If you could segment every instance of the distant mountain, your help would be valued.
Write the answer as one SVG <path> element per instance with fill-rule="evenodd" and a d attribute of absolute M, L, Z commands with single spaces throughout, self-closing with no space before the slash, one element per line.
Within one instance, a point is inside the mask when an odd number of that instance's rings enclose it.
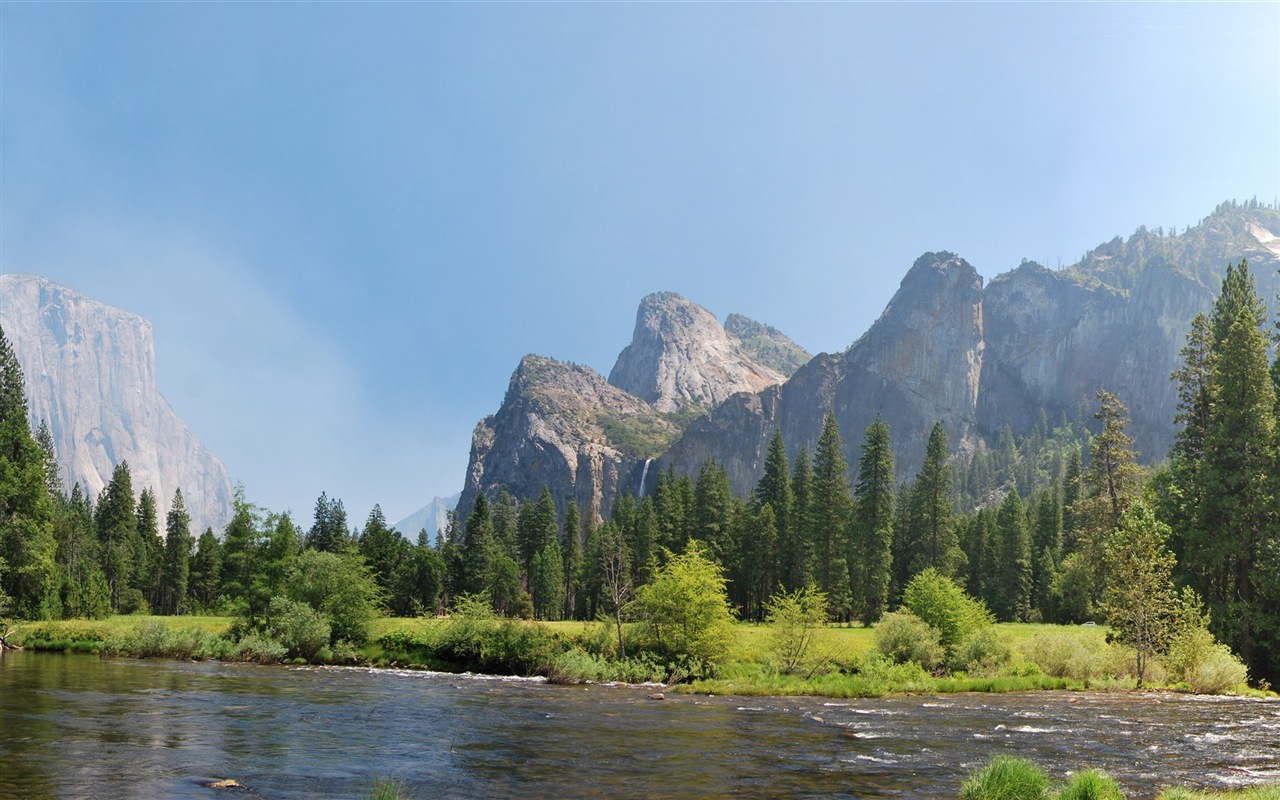
<path fill-rule="evenodd" d="M 655 478 L 645 466 L 670 447 L 690 420 L 737 393 L 757 391 L 785 380 L 784 370 L 807 359 L 809 354 L 775 329 L 740 316 L 730 317 L 736 331 L 727 331 L 710 311 L 672 292 L 650 294 L 640 302 L 633 340 L 620 354 L 608 381 L 591 369 L 532 355 L 525 357 L 513 375 L 500 410 L 477 424 L 463 493 L 457 506 L 463 516 L 471 509 L 478 492 L 494 497 L 504 490 L 521 499 L 536 497 L 544 484 L 549 485 L 562 514 L 571 498 L 585 511 L 607 512 L 618 491 L 641 492 L 643 480 Z"/>
<path fill-rule="evenodd" d="M 394 524 L 393 527 L 409 539 L 416 541 L 417 532 L 425 530 L 429 538 L 433 541 L 436 533 L 445 529 L 447 521 L 447 512 L 455 508 L 460 497 L 460 492 L 447 497 L 435 496 L 427 505 Z"/>
<path fill-rule="evenodd" d="M 176 488 L 181 488 L 196 534 L 210 526 L 219 529 L 231 518 L 233 486 L 226 469 L 172 409 L 157 388 L 152 325 L 140 316 L 104 304 L 38 276 L 7 274 L 0 277 L 0 324 L 11 342 L 24 373 L 32 422 L 48 421 L 66 487 L 79 483 L 95 500 L 119 462 L 128 461 L 135 491 L 148 487 L 154 490 L 163 522 Z"/>
<path fill-rule="evenodd" d="M 667 465 L 695 475 L 708 457 L 726 467 L 736 493 L 746 494 L 760 478 L 769 437 L 781 429 L 792 457 L 801 447 L 813 452 L 826 412 L 836 415 L 850 465 L 856 463 L 865 429 L 880 412 L 891 428 L 899 477 L 908 478 L 919 469 L 930 428 L 940 420 L 955 454 L 991 448 L 1007 426 L 1016 437 L 1027 434 L 1044 412 L 1050 420 L 1091 418 L 1098 388 L 1108 388 L 1131 409 L 1130 431 L 1146 461 L 1165 457 L 1174 437 L 1175 391 L 1170 381 L 1193 316 L 1210 308 L 1228 264 L 1248 258 L 1261 297 L 1275 298 L 1280 290 L 1280 211 L 1253 203 L 1224 203 L 1198 224 L 1181 232 L 1139 228 L 1128 240 L 1118 237 L 1088 252 L 1079 263 L 1055 272 L 1029 261 L 987 282 L 961 256 L 946 252 L 927 253 L 916 260 L 880 318 L 844 352 L 810 357 L 775 330 L 734 316 L 722 327 L 706 309 L 668 292 L 642 300 L 633 337 L 610 374 L 609 383 L 631 398 L 628 430 L 645 430 L 600 462 L 598 448 L 608 443 L 602 428 L 583 428 L 603 402 L 597 374 L 561 364 L 531 380 L 521 365 L 499 413 L 478 425 L 460 511 L 465 517 L 478 490 L 493 494 L 505 489 L 518 499 L 532 498 L 547 483 L 558 501 L 590 496 L 605 515 L 617 491 L 640 492 Z M 608 465 L 590 493 L 583 495 L 580 464 Z M 545 432 L 560 431 L 550 447 Z M 555 402 L 531 403 L 535 395 Z"/>
<path fill-rule="evenodd" d="M 640 303 L 632 342 L 622 350 L 609 376 L 609 383 L 649 403 L 661 413 L 694 407 L 709 410 L 740 391 L 754 392 L 783 381 L 787 376 L 766 362 L 773 362 L 786 369 L 795 361 L 804 362 L 808 354 L 776 330 L 737 315 L 731 317 L 737 330 L 747 335 L 747 345 L 742 337 L 728 331 L 709 310 L 676 294 L 662 291 L 645 297 Z"/>

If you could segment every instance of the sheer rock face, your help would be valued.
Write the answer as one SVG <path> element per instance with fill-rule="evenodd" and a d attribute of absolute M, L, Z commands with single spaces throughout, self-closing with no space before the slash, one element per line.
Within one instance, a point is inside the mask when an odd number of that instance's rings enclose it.
<path fill-rule="evenodd" d="M 146 319 L 96 301 L 37 276 L 0 275 L 0 323 L 13 346 L 24 373 L 32 423 L 45 419 L 52 434 L 66 487 L 77 482 L 95 500 L 119 462 L 128 461 L 135 492 L 151 487 L 161 512 L 161 528 L 176 489 L 181 487 L 196 536 L 208 526 L 218 529 L 231 517 L 233 487 L 225 466 L 205 448 L 157 390 L 152 329 Z"/>
<path fill-rule="evenodd" d="M 748 492 L 759 479 L 767 446 L 775 428 L 781 430 L 792 458 L 801 447 L 813 454 L 827 412 L 833 413 L 840 427 L 849 464 L 856 464 L 864 432 L 879 412 L 891 427 L 900 475 L 908 475 L 920 464 L 933 422 L 941 420 L 953 447 L 972 448 L 976 441 L 976 409 L 985 349 L 981 278 L 970 264 L 950 253 L 927 253 L 916 261 L 880 318 L 845 353 L 817 355 L 782 386 L 767 389 L 754 396 L 735 396 L 707 416 L 694 422 L 677 444 L 654 465 L 661 470 L 673 462 L 678 470 L 696 473 L 704 459 L 714 458 L 726 467 L 736 492 Z"/>
<path fill-rule="evenodd" d="M 492 499 L 505 490 L 520 500 L 536 498 L 545 484 L 550 487 L 562 515 L 570 499 L 575 500 L 584 514 L 607 512 L 618 490 L 638 492 L 646 456 L 638 454 L 646 445 L 658 453 L 679 433 L 675 426 L 643 401 L 615 387 L 591 369 L 528 354 L 515 371 L 499 412 L 480 421 L 474 432 L 468 474 L 457 509 L 463 518 L 471 511 L 479 491 Z"/>
<path fill-rule="evenodd" d="M 737 392 L 756 392 L 768 386 L 782 383 L 786 378 L 782 373 L 758 360 L 743 344 L 739 337 L 727 332 L 710 311 L 672 292 L 649 294 L 640 304 L 632 342 L 622 350 L 609 376 L 609 383 L 649 403 L 659 411 L 670 412 L 689 406 L 715 407 Z"/>

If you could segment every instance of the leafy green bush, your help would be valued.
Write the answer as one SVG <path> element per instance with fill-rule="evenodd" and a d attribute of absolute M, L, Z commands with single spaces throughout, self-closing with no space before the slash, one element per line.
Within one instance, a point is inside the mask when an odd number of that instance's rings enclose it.
<path fill-rule="evenodd" d="M 1129 662 L 1121 649 L 1107 644 L 1100 634 L 1085 636 L 1062 633 L 1044 632 L 1036 635 L 1022 646 L 1026 658 L 1036 664 L 1048 675 L 1061 678 L 1070 678 L 1086 682 L 1096 678 L 1113 677 L 1124 674 Z"/>
<path fill-rule="evenodd" d="M 1185 679 L 1194 694 L 1220 694 L 1235 688 L 1245 683 L 1247 679 L 1247 668 L 1230 650 L 1225 644 L 1215 644 L 1204 658 L 1186 673 Z"/>
<path fill-rule="evenodd" d="M 960 800 L 1041 800 L 1049 796 L 1049 780 L 1043 771 L 1025 759 L 1004 755 L 995 757 L 984 767 L 970 775 L 961 787 Z"/>
<path fill-rule="evenodd" d="M 876 651 L 869 651 L 859 656 L 854 665 L 856 675 L 861 681 L 858 694 L 865 696 L 875 696 L 896 692 L 930 691 L 934 685 L 931 675 L 915 660 L 898 663 Z"/>
<path fill-rule="evenodd" d="M 940 643 L 949 653 L 962 641 L 978 630 L 994 624 L 994 618 L 983 602 L 968 595 L 960 586 L 931 567 L 916 575 L 904 589 L 903 607 L 938 631 L 940 635 Z"/>
<path fill-rule="evenodd" d="M 874 628 L 875 647 L 877 651 L 898 664 L 913 662 L 928 670 L 933 670 L 942 663 L 945 653 L 940 641 L 940 632 L 907 610 L 885 614 Z"/>
<path fill-rule="evenodd" d="M 346 640 L 358 646 L 369 641 L 371 622 L 381 614 L 381 593 L 373 575 L 362 556 L 354 554 L 343 555 L 313 550 L 305 550 L 296 558 L 286 582 L 286 593 L 289 599 L 307 604 L 324 615 L 331 624 L 331 641 Z"/>
<path fill-rule="evenodd" d="M 1086 770 L 1075 774 L 1058 795 L 1056 800 L 1126 800 L 1118 783 L 1104 772 L 1096 770 Z"/>
<path fill-rule="evenodd" d="M 270 635 L 285 647 L 290 657 L 302 658 L 308 661 L 316 661 L 320 652 L 329 646 L 331 638 L 331 626 L 321 614 L 308 605 L 281 597 L 273 597 L 270 602 Z"/>
<path fill-rule="evenodd" d="M 734 620 L 728 601 L 722 567 L 704 556 L 696 541 L 691 541 L 683 553 L 673 557 L 662 567 L 651 581 L 639 589 L 635 603 L 638 616 L 644 621 L 648 647 L 672 659 L 683 657 L 710 664 L 718 661 L 726 655 L 734 637 Z"/>
<path fill-rule="evenodd" d="M 811 588 L 803 588 L 790 593 L 780 592 L 772 597 L 766 605 L 768 621 L 771 625 L 769 654 L 780 671 L 785 674 L 804 672 L 809 677 L 830 662 L 824 641 L 827 600 L 826 594 Z"/>
<path fill-rule="evenodd" d="M 284 645 L 268 636 L 254 632 L 247 635 L 243 638 L 228 652 L 226 657 L 230 660 L 264 664 L 277 664 L 285 659 L 288 651 Z"/>
<path fill-rule="evenodd" d="M 1228 647 L 1218 642 L 1207 628 L 1199 625 L 1188 625 L 1179 630 L 1171 639 L 1161 662 L 1170 674 L 1171 680 L 1187 684 L 1191 691 L 1200 694 L 1218 694 L 1234 688 L 1247 681 L 1247 669 Z"/>
<path fill-rule="evenodd" d="M 1013 651 L 1006 639 L 1000 635 L 994 627 L 988 626 L 974 631 L 957 645 L 948 661 L 949 666 L 954 670 L 964 671 L 972 675 L 993 676 L 999 673 L 1013 662 Z"/>

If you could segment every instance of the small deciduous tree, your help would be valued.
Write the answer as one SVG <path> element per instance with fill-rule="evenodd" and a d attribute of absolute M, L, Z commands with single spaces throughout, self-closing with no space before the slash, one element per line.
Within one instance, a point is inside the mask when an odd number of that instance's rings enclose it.
<path fill-rule="evenodd" d="M 1152 658 L 1164 648 L 1172 632 L 1178 606 L 1172 580 L 1174 557 L 1166 547 L 1171 530 L 1141 503 L 1135 503 L 1122 515 L 1119 525 L 1109 538 L 1106 549 L 1111 579 L 1103 599 L 1108 618 L 1120 640 L 1134 648 L 1137 685 L 1141 688 Z"/>
<path fill-rule="evenodd" d="M 651 581 L 637 592 L 636 608 L 645 625 L 650 640 L 661 650 L 674 657 L 686 656 L 704 663 L 714 663 L 724 657 L 732 640 L 733 620 L 721 567 L 705 556 L 696 541 L 691 541 L 682 554 L 672 556 Z"/>
<path fill-rule="evenodd" d="M 776 593 L 766 604 L 767 619 L 772 627 L 770 631 L 770 650 L 779 670 L 786 674 L 804 672 L 808 678 L 828 661 L 821 640 L 826 620 L 827 600 L 823 593 L 810 586 L 792 591 Z"/>
<path fill-rule="evenodd" d="M 903 607 L 935 629 L 939 631 L 941 644 L 950 654 L 955 646 L 979 629 L 993 624 L 994 618 L 983 602 L 968 595 L 960 586 L 933 568 L 928 568 L 914 577 L 904 590 Z"/>

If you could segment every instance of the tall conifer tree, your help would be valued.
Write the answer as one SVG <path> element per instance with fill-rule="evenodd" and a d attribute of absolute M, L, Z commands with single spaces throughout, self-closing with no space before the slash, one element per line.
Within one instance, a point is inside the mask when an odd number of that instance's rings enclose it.
<path fill-rule="evenodd" d="M 849 609 L 848 530 L 852 504 L 847 465 L 838 425 L 833 414 L 828 412 L 815 450 L 811 494 L 809 502 L 814 572 L 818 588 L 827 595 L 829 610 L 834 617 L 847 618 Z"/>
<path fill-rule="evenodd" d="M 853 498 L 855 511 L 851 528 L 851 541 L 849 565 L 854 614 L 866 624 L 875 623 L 888 609 L 892 564 L 893 524 L 895 513 L 895 471 L 889 428 L 878 413 L 874 423 L 866 429 Z"/>

